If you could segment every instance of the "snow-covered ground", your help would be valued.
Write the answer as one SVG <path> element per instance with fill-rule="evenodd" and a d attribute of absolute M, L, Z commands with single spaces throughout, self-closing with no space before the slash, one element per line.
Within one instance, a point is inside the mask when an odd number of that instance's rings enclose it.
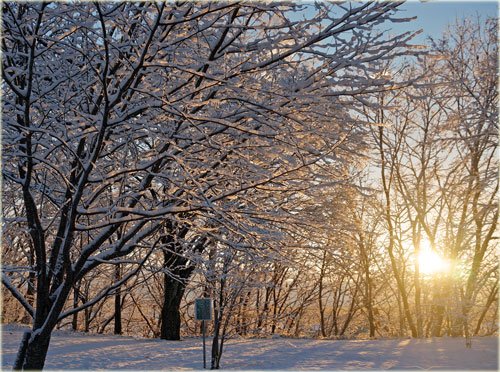
<path fill-rule="evenodd" d="M 265 339 L 231 339 L 226 345 L 221 365 L 222 369 L 267 370 L 338 370 L 389 369 L 494 370 L 498 370 L 498 339 L 494 337 L 474 338 L 471 349 L 467 349 L 463 339 L 441 338 L 415 340 L 407 339 L 359 340 L 342 340 L 336 341 L 324 340 L 275 338 Z M 45 367 L 49 369 L 70 369 L 175 370 L 202 369 L 202 340 L 197 338 L 191 338 L 180 341 L 168 341 L 105 335 L 90 335 L 65 331 L 54 331 Z M 2 325 L 2 370 L 11 369 L 24 328 L 14 325 Z M 207 364 L 209 346 L 207 342 Z"/>

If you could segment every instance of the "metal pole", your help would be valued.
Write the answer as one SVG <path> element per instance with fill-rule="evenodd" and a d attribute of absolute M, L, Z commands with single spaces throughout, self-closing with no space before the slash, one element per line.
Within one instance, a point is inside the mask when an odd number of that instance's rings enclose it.
<path fill-rule="evenodd" d="M 202 320 L 202 325 L 203 343 L 203 368 L 206 369 L 206 354 L 205 337 L 206 337 L 205 332 L 205 320 Z"/>

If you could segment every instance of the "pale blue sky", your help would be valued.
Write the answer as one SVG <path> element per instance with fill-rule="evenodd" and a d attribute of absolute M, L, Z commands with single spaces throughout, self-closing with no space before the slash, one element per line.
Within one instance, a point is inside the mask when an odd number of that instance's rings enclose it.
<path fill-rule="evenodd" d="M 439 37 L 445 29 L 447 24 L 452 23 L 458 18 L 480 15 L 484 20 L 487 16 L 498 17 L 498 2 L 496 1 L 434 1 L 423 2 L 417 1 L 409 1 L 398 8 L 405 11 L 398 12 L 405 17 L 417 16 L 417 19 L 409 23 L 397 24 L 390 25 L 396 31 L 411 30 L 423 29 L 423 33 L 414 41 L 423 42 L 427 36 Z"/>
<path fill-rule="evenodd" d="M 473 1 L 459 1 L 437 0 L 420 1 L 416 0 L 410 0 L 398 7 L 397 18 L 404 17 L 410 18 L 416 15 L 417 19 L 404 23 L 385 23 L 379 27 L 388 31 L 392 34 L 397 34 L 412 30 L 414 31 L 422 29 L 422 33 L 413 39 L 413 43 L 425 43 L 428 36 L 435 38 L 439 38 L 445 30 L 448 24 L 452 24 L 458 19 L 480 16 L 483 20 L 489 17 L 498 17 L 499 1 L 488 0 L 484 1 L 479 0 Z M 314 0 L 302 0 L 303 4 L 308 4 L 310 7 L 304 10 L 306 14 L 315 12 L 314 5 Z M 296 14 L 296 18 L 301 18 L 301 14 Z"/>

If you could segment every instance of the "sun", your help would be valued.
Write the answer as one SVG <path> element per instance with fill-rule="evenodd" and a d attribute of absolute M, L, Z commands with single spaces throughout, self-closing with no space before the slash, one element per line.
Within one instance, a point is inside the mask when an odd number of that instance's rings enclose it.
<path fill-rule="evenodd" d="M 442 258 L 439 254 L 432 249 L 430 243 L 425 240 L 421 242 L 420 251 L 418 255 L 418 261 L 420 273 L 426 275 L 430 275 L 438 273 L 443 273 L 449 271 L 450 267 L 450 263 L 446 259 Z"/>

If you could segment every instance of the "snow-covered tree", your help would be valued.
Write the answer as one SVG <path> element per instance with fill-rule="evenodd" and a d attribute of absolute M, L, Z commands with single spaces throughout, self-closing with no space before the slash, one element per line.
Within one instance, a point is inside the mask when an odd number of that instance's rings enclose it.
<path fill-rule="evenodd" d="M 170 225 L 187 226 L 191 235 L 203 237 L 216 221 L 230 227 L 232 216 L 240 214 L 242 222 L 250 217 L 238 208 L 240 195 L 262 191 L 278 193 L 302 181 L 300 171 L 328 157 L 336 160 L 349 153 L 348 138 L 361 123 L 351 116 L 357 95 L 394 87 L 390 79 L 377 77 L 377 61 L 390 60 L 406 53 L 411 33 L 388 37 L 374 27 L 393 20 L 399 3 L 317 4 L 307 14 L 301 5 L 272 3 L 3 3 L 3 165 L 4 187 L 8 195 L 19 194 L 17 215 L 9 205 L 4 206 L 5 224 L 17 223 L 19 230 L 29 232 L 32 262 L 23 274 L 34 273 L 35 301 L 30 304 L 11 278 L 21 272 L 7 261 L 2 273 L 2 282 L 33 318 L 33 328 L 24 335 L 15 368 L 42 369 L 53 329 L 60 320 L 111 295 L 135 275 L 152 254 L 165 245 L 162 234 Z M 82 278 L 91 278 L 98 268 L 108 267 L 113 274 L 115 265 L 121 265 L 122 272 L 111 285 L 105 281 L 94 297 L 74 309 L 66 309 L 66 301 Z"/>

